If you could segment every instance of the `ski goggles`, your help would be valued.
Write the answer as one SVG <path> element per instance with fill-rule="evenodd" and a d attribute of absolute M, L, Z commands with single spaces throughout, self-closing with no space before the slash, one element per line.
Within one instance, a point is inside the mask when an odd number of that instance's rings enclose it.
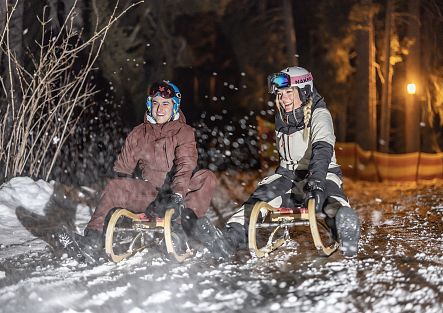
<path fill-rule="evenodd" d="M 175 91 L 174 88 L 167 83 L 165 82 L 161 82 L 159 83 L 153 83 L 150 89 L 149 94 L 150 97 L 161 96 L 162 98 L 169 99 L 175 97 L 179 99 L 181 98 L 181 94 L 180 93 Z"/>
<path fill-rule="evenodd" d="M 291 79 L 289 75 L 285 73 L 279 72 L 280 73 L 275 73 L 268 76 L 268 89 L 269 93 L 274 94 L 278 88 L 279 89 L 286 88 L 291 86 Z"/>

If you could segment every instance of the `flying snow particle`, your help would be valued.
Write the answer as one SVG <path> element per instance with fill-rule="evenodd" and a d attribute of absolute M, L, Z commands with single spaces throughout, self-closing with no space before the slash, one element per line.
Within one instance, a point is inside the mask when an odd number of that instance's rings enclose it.
<path fill-rule="evenodd" d="M 26 28 L 25 30 L 24 28 L 23 35 L 26 35 L 28 32 L 28 28 Z"/>

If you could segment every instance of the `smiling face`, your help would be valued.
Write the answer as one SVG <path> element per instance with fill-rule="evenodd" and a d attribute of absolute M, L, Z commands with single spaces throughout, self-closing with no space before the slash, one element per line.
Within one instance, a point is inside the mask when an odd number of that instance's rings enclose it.
<path fill-rule="evenodd" d="M 302 104 L 302 102 L 300 99 L 298 89 L 289 87 L 290 88 L 281 89 L 277 90 L 277 98 L 279 102 L 279 103 L 284 110 L 286 112 L 290 112 L 295 109 L 299 108 Z"/>
<path fill-rule="evenodd" d="M 163 124 L 167 122 L 171 119 L 172 115 L 173 107 L 173 103 L 172 99 L 166 99 L 160 96 L 155 96 L 152 100 L 152 116 L 156 121 L 159 124 Z"/>

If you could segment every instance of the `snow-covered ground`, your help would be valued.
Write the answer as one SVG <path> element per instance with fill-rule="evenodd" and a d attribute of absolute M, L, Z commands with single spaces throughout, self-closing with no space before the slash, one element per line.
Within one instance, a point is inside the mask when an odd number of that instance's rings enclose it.
<path fill-rule="evenodd" d="M 77 228 L 80 233 L 88 220 L 93 202 L 89 193 L 62 186 L 54 182 L 34 181 L 26 176 L 11 180 L 0 187 L 0 312 L 131 312 L 322 312 L 439 312 L 443 312 L 443 181 L 437 181 L 414 184 L 387 184 L 346 181 L 346 190 L 362 219 L 363 225 L 360 249 L 357 258 L 344 258 L 337 253 L 328 258 L 317 256 L 309 236 L 302 234 L 266 259 L 254 259 L 243 253 L 230 262 L 220 263 L 201 253 L 183 264 L 163 260 L 159 251 L 144 251 L 118 264 L 107 262 L 93 268 L 67 258 L 56 258 L 46 243 L 52 231 L 62 224 Z M 219 221 L 228 216 L 237 203 L 242 201 L 253 188 L 257 177 L 255 173 L 226 172 L 219 176 L 220 183 L 213 204 L 212 218 Z"/>

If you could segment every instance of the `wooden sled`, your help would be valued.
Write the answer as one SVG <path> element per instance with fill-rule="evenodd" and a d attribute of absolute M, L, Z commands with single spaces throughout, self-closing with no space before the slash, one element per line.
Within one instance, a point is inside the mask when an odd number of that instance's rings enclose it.
<path fill-rule="evenodd" d="M 290 239 L 289 228 L 300 226 L 309 226 L 315 246 L 320 255 L 324 256 L 328 256 L 335 252 L 339 246 L 338 242 L 332 240 L 329 229 L 322 217 L 318 216 L 315 211 L 315 200 L 311 198 L 308 202 L 308 208 L 275 208 L 265 202 L 259 202 L 254 205 L 250 216 L 248 232 L 248 244 L 251 255 L 258 257 L 262 257 L 266 256 L 271 252 L 282 246 L 286 241 Z"/>
<path fill-rule="evenodd" d="M 152 218 L 148 217 L 143 213 L 134 213 L 125 209 L 116 209 L 111 216 L 107 225 L 105 240 L 105 251 L 111 260 L 117 263 L 131 256 L 137 252 L 147 248 L 148 246 L 158 244 L 155 240 L 157 234 L 162 234 L 167 253 L 171 259 L 182 262 L 194 253 L 186 243 L 186 249 L 180 247 L 179 235 L 174 232 L 172 227 L 171 220 L 174 213 L 174 209 L 168 209 L 165 214 L 164 218 Z"/>

